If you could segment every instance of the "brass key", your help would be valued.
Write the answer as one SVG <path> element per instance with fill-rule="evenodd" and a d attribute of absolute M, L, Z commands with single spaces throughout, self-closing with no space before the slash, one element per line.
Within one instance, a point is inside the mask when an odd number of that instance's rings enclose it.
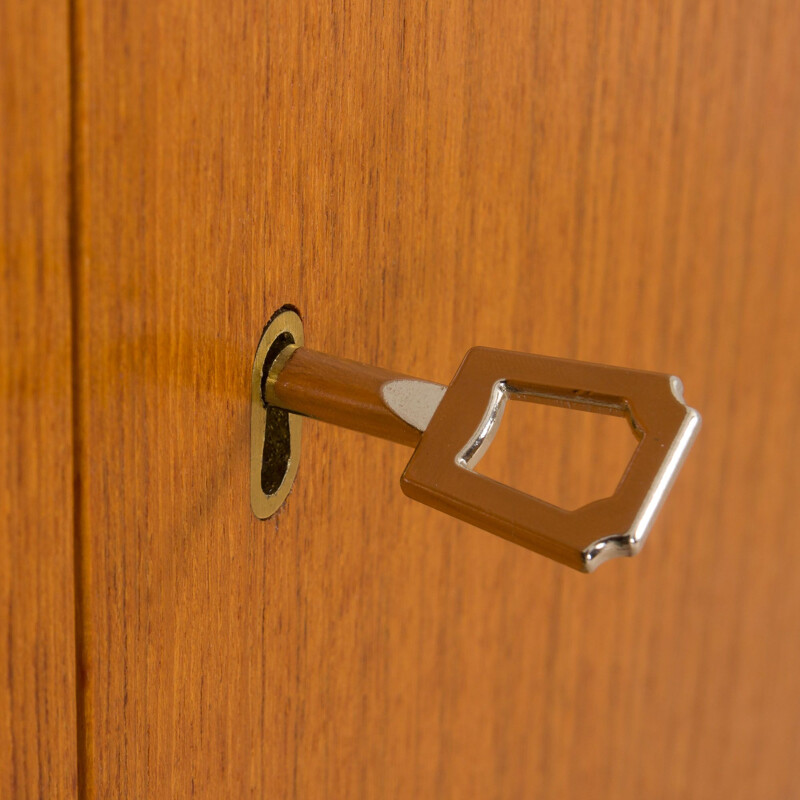
<path fill-rule="evenodd" d="M 412 498 L 581 571 L 590 572 L 609 558 L 638 553 L 699 429 L 701 415 L 683 402 L 681 380 L 669 375 L 478 347 L 469 350 L 448 387 L 310 350 L 302 345 L 302 321 L 293 309 L 280 310 L 263 334 L 253 369 L 253 467 L 251 496 L 254 513 L 263 519 L 273 514 L 285 499 L 297 470 L 301 416 L 307 416 L 416 448 L 400 480 L 404 493 Z M 473 471 L 494 437 L 509 398 L 626 417 L 640 443 L 614 494 L 569 512 Z M 288 446 L 277 462 L 285 466 L 283 482 L 265 480 L 264 464 Z"/>

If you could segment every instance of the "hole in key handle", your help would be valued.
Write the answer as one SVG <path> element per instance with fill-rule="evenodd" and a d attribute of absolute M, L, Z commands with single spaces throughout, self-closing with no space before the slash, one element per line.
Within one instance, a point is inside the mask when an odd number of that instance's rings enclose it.
<path fill-rule="evenodd" d="M 570 409 L 548 402 L 547 394 L 514 391 L 499 381 L 491 396 L 498 407 L 491 429 L 481 447 L 478 441 L 484 428 L 483 420 L 473 440 L 459 455 L 457 461 L 466 468 L 566 510 L 574 510 L 595 500 L 613 495 L 630 462 L 640 439 L 632 423 L 629 410 L 624 403 L 598 408 L 595 404 L 571 403 Z M 487 411 L 485 423 L 490 423 L 493 415 Z"/>

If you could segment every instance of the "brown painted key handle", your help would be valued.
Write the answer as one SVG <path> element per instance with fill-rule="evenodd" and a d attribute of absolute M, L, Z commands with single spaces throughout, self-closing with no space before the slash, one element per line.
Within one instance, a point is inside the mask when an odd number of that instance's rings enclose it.
<path fill-rule="evenodd" d="M 298 464 L 300 415 L 311 417 L 416 447 L 400 481 L 406 495 L 578 570 L 591 571 L 608 558 L 638 553 L 700 426 L 700 414 L 684 404 L 680 379 L 667 375 L 479 347 L 469 350 L 448 388 L 302 348 L 302 326 L 296 312 L 285 308 L 274 317 L 264 334 L 254 366 L 253 385 L 253 465 L 251 495 L 254 511 L 260 517 L 270 516 L 288 494 Z M 495 434 L 509 398 L 627 417 L 640 442 L 614 494 L 569 512 L 474 472 L 474 467 Z M 264 468 L 284 440 L 291 451 L 279 463 L 285 462 L 287 481 L 270 497 L 266 489 L 279 483 Z M 269 434 L 268 415 L 284 415 L 286 435 Z M 294 443 L 288 430 L 296 426 Z"/>

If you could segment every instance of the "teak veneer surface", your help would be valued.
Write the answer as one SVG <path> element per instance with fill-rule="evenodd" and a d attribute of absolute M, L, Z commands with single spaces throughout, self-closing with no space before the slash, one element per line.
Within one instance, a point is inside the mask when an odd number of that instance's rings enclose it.
<path fill-rule="evenodd" d="M 78 357 L 79 414 L 82 779 L 88 797 L 303 797 L 784 798 L 800 792 L 800 618 L 797 397 L 800 393 L 800 47 L 800 21 L 795 2 L 420 3 L 203 2 L 78 0 L 75 7 Z M 309 347 L 444 383 L 473 343 L 680 374 L 705 426 L 643 553 L 586 577 L 410 501 L 398 488 L 407 449 L 334 427 L 305 423 L 301 470 L 289 502 L 272 522 L 257 522 L 248 504 L 249 375 L 262 325 L 285 302 L 301 309 Z M 561 454 L 576 453 L 602 472 L 607 451 L 579 425 L 566 432 L 523 426 L 505 450 L 510 472 L 543 472 L 554 488 L 593 480 Z"/>
<path fill-rule="evenodd" d="M 77 788 L 76 676 L 73 542 L 74 538 L 70 270 L 70 127 L 69 8 L 67 2 L 0 1 L 0 798 L 7 800 L 74 798 Z"/>

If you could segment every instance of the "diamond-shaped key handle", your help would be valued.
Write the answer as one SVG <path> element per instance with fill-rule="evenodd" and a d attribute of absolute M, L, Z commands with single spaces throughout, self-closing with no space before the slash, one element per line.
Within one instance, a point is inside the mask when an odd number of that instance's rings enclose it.
<path fill-rule="evenodd" d="M 403 491 L 412 498 L 574 568 L 589 572 L 610 558 L 638 553 L 699 429 L 701 415 L 683 402 L 681 380 L 669 375 L 479 347 L 471 348 L 448 387 L 316 352 L 302 346 L 302 324 L 295 310 L 284 308 L 274 316 L 261 338 L 253 370 L 251 500 L 255 514 L 264 519 L 276 511 L 288 493 L 297 470 L 301 416 L 306 416 L 415 447 L 401 480 Z M 497 431 L 508 398 L 626 417 L 640 442 L 614 494 L 571 511 L 562 509 L 473 471 Z"/>

